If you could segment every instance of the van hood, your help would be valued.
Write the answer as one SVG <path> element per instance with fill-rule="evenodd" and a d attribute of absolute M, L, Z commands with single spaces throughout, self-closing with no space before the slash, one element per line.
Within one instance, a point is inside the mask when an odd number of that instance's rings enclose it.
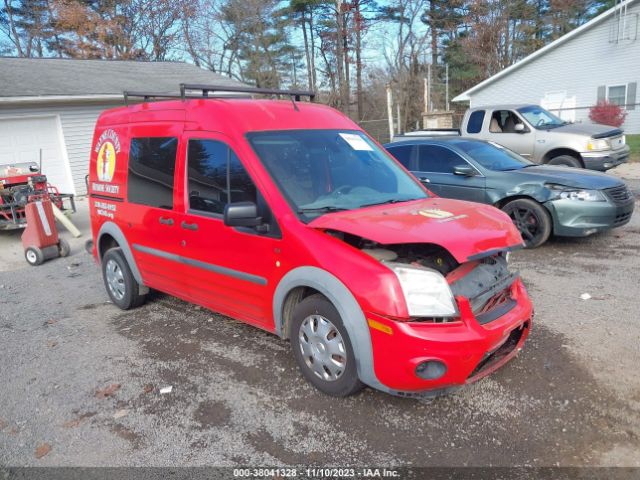
<path fill-rule="evenodd" d="M 572 124 L 568 124 L 548 130 L 549 132 L 577 134 L 595 138 L 604 138 L 616 136 L 622 134 L 622 130 L 599 124 L 579 124 L 576 123 Z"/>
<path fill-rule="evenodd" d="M 459 263 L 490 254 L 497 250 L 520 248 L 523 242 L 519 233 L 508 216 L 501 211 L 491 206 L 439 197 L 396 204 L 383 205 L 322 215 L 308 224 L 311 227 L 323 230 L 334 230 L 364 238 L 385 245 L 419 243 L 430 243 L 439 245 L 449 251 Z"/>

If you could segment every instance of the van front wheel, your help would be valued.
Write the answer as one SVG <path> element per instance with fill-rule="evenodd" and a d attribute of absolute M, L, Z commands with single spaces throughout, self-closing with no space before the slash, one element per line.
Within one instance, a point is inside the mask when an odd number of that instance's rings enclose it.
<path fill-rule="evenodd" d="M 294 357 L 305 379 L 325 394 L 338 397 L 345 397 L 353 394 L 365 387 L 358 378 L 355 356 L 349 337 L 341 318 L 335 306 L 322 295 L 316 294 L 306 298 L 295 307 L 289 331 L 290 338 Z"/>
<path fill-rule="evenodd" d="M 111 248 L 105 254 L 102 259 L 102 266 L 103 278 L 107 292 L 112 302 L 122 310 L 126 310 L 137 307 L 143 304 L 145 299 L 145 295 L 140 295 L 139 290 L 139 285 L 135 279 L 127 262 L 120 248 Z"/>

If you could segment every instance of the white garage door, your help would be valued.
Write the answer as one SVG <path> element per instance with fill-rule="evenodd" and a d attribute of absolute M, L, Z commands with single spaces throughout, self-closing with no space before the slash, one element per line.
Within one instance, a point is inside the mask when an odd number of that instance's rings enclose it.
<path fill-rule="evenodd" d="M 62 135 L 57 117 L 24 117 L 0 118 L 0 165 L 27 162 L 34 162 L 39 163 L 40 151 L 42 149 L 42 171 L 47 176 L 49 183 L 55 186 L 63 193 L 76 193 L 74 188 L 70 170 L 61 141 Z"/>

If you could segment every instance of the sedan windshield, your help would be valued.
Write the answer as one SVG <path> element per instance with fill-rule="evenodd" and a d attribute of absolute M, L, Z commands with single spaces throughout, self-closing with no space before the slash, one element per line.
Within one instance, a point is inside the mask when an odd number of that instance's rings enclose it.
<path fill-rule="evenodd" d="M 505 148 L 498 144 L 491 142 L 487 143 L 478 141 L 463 141 L 455 143 L 457 147 L 468 155 L 476 162 L 486 169 L 494 171 L 502 171 L 515 170 L 535 165 L 534 164 L 517 154 Z"/>
<path fill-rule="evenodd" d="M 564 121 L 550 112 L 538 106 L 529 106 L 518 109 L 518 112 L 524 116 L 527 121 L 537 129 L 545 129 L 556 128 L 568 123 Z"/>
<path fill-rule="evenodd" d="M 401 202 L 417 199 L 427 198 L 427 194 L 415 180 L 403 170 L 383 151 L 362 132 L 343 130 L 286 130 L 288 131 L 256 132 L 247 134 L 250 144 L 292 206 L 305 219 L 311 219 L 328 212 L 355 209 L 372 205 Z"/>

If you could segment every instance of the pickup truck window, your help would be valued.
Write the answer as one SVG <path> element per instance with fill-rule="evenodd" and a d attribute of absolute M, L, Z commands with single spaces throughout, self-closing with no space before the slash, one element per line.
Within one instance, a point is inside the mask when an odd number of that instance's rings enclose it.
<path fill-rule="evenodd" d="M 566 124 L 567 123 L 550 112 L 538 106 L 528 106 L 518 109 L 518 111 L 534 128 L 544 130 L 558 127 Z"/>
<path fill-rule="evenodd" d="M 420 145 L 419 149 L 418 166 L 418 171 L 436 173 L 445 173 L 454 174 L 454 166 L 463 165 L 467 165 L 467 162 L 459 155 L 448 148 L 436 145 Z"/>
<path fill-rule="evenodd" d="M 501 171 L 516 170 L 534 165 L 533 163 L 503 147 L 489 143 L 474 141 L 462 141 L 456 143 L 456 146 L 484 168 L 494 171 Z"/>
<path fill-rule="evenodd" d="M 485 114 L 485 110 L 478 110 L 471 113 L 469 119 L 467 126 L 467 134 L 476 134 L 481 132 Z"/>
<path fill-rule="evenodd" d="M 392 203 L 427 198 L 428 194 L 412 176 L 403 170 L 383 151 L 362 132 L 345 130 L 289 130 L 285 131 L 253 132 L 246 134 L 250 144 L 290 204 L 301 216 L 303 220 L 310 220 L 323 214 L 338 210 L 351 210 L 374 204 Z"/>
<path fill-rule="evenodd" d="M 513 112 L 509 110 L 499 110 L 493 112 L 490 127 L 490 133 L 516 133 L 515 126 L 523 121 Z"/>

